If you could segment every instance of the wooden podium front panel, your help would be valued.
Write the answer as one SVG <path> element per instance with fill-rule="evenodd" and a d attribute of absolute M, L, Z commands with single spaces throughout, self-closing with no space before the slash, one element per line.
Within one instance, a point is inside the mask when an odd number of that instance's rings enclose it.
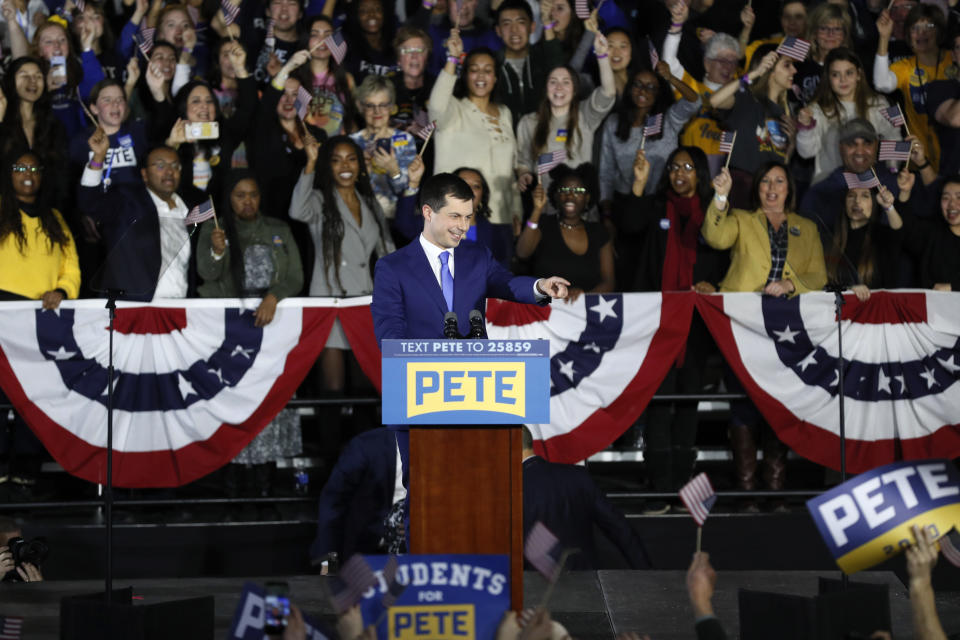
<path fill-rule="evenodd" d="M 523 540 L 521 431 L 518 425 L 499 428 L 410 428 L 410 445 L 409 494 L 411 552 L 418 554 L 505 554 L 511 557 L 511 608 L 518 611 L 522 606 L 522 548 Z"/>

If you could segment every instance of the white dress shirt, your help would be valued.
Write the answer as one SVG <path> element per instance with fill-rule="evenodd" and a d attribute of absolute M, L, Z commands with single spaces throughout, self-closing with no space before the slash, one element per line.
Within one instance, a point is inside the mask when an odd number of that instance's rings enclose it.
<path fill-rule="evenodd" d="M 161 256 L 161 270 L 156 289 L 154 293 L 154 299 L 169 298 L 186 298 L 188 290 L 188 270 L 191 248 L 189 238 L 184 220 L 188 212 L 186 205 L 176 192 L 172 196 L 175 206 L 172 208 L 148 187 L 147 191 L 156 206 L 160 230 Z"/>

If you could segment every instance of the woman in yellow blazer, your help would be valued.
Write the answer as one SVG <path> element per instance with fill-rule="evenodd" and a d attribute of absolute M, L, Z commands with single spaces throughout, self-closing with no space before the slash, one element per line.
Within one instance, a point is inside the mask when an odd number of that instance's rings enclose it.
<path fill-rule="evenodd" d="M 814 223 L 794 213 L 795 188 L 787 168 L 779 162 L 769 162 L 761 167 L 754 177 L 753 197 L 755 209 L 751 211 L 732 209 L 727 200 L 732 184 L 729 170 L 723 169 L 714 180 L 715 195 L 706 213 L 700 233 L 713 249 L 731 249 L 731 265 L 720 285 L 720 292 L 752 291 L 780 297 L 821 289 L 828 282 L 820 237 Z M 762 440 L 764 452 L 762 474 L 767 490 L 780 490 L 784 487 L 787 448 L 764 422 L 757 408 L 748 401 L 731 402 L 731 422 L 729 431 L 739 489 L 747 491 L 756 490 L 757 441 Z M 729 392 L 742 392 L 743 388 L 727 366 L 725 379 Z M 746 501 L 741 508 L 745 511 L 758 511 L 755 501 Z M 774 510 L 785 510 L 784 501 L 774 501 Z"/>
<path fill-rule="evenodd" d="M 720 292 L 754 291 L 776 296 L 788 296 L 809 291 L 821 290 L 828 281 L 820 238 L 815 223 L 793 212 L 795 196 L 793 181 L 784 165 L 778 162 L 769 162 L 761 167 L 754 179 L 754 201 L 756 208 L 751 211 L 730 208 L 726 200 L 732 184 L 728 170 L 723 169 L 714 180 L 715 196 L 708 209 L 701 233 L 708 244 L 714 249 L 731 249 L 731 265 L 720 285 Z"/>

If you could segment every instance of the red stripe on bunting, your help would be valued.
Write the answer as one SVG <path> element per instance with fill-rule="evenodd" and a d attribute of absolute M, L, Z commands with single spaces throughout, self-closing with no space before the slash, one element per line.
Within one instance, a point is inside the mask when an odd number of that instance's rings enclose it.
<path fill-rule="evenodd" d="M 174 450 L 146 452 L 114 452 L 113 485 L 119 487 L 134 488 L 151 487 L 155 488 L 181 486 L 211 473 L 233 459 L 286 405 L 317 359 L 331 330 L 338 309 L 330 308 L 304 307 L 300 341 L 287 356 L 283 372 L 276 380 L 262 403 L 245 422 L 237 425 L 222 424 L 209 439 Z M 53 457 L 68 473 L 93 483 L 104 483 L 106 479 L 106 448 L 93 446 L 77 437 L 53 421 L 30 401 L 13 372 L 5 355 L 0 349 L 0 382 L 15 408 L 26 421 Z"/>
<path fill-rule="evenodd" d="M 660 386 L 686 342 L 692 317 L 696 293 L 691 292 L 663 293 L 659 328 L 655 333 L 643 362 L 639 364 L 638 371 L 617 399 L 608 406 L 597 410 L 572 431 L 546 440 L 534 442 L 534 449 L 537 454 L 553 462 L 576 463 L 604 449 L 626 431 L 646 408 L 651 398 Z M 532 305 L 512 305 L 528 308 Z"/>
<path fill-rule="evenodd" d="M 551 307 L 546 305 L 522 304 L 496 299 L 488 299 L 485 317 L 487 322 L 495 326 L 517 326 L 548 321 L 551 314 Z"/>
<path fill-rule="evenodd" d="M 381 352 L 375 336 L 370 305 L 364 306 L 339 308 L 338 316 L 349 344 L 363 372 L 375 386 L 379 393 L 382 389 L 382 376 L 381 372 L 382 360 Z"/>
<path fill-rule="evenodd" d="M 884 324 L 927 323 L 927 298 L 924 292 L 908 293 L 895 293 L 883 291 L 874 291 L 867 302 L 860 302 L 855 295 L 849 294 L 844 296 L 845 304 L 842 308 L 842 318 L 860 324 Z"/>
<path fill-rule="evenodd" d="M 704 319 L 721 352 L 750 397 L 780 439 L 802 457 L 835 470 L 840 470 L 840 436 L 799 418 L 763 389 L 747 371 L 733 335 L 729 319 L 723 310 L 723 296 L 697 296 L 696 308 Z M 932 434 L 923 437 L 903 440 L 891 439 L 868 441 L 847 439 L 845 447 L 847 471 L 861 473 L 896 460 L 953 457 L 960 456 L 960 432 L 957 425 L 945 425 Z M 916 301 L 907 301 L 908 306 Z"/>
<path fill-rule="evenodd" d="M 133 308 L 117 308 L 114 325 L 116 332 L 122 334 L 166 334 L 185 329 L 187 325 L 186 309 L 180 308 L 137 307 Z"/>

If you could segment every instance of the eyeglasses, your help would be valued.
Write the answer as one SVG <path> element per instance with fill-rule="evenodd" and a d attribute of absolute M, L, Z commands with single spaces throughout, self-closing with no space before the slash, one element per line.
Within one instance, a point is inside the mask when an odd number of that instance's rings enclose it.
<path fill-rule="evenodd" d="M 405 55 L 422 54 L 427 50 L 425 48 L 417 47 L 404 47 L 399 50 L 400 55 Z"/>
<path fill-rule="evenodd" d="M 583 187 L 559 187 L 557 191 L 560 194 L 584 195 L 587 193 L 587 189 Z"/>
<path fill-rule="evenodd" d="M 729 67 L 735 67 L 739 64 L 737 59 L 713 58 L 709 58 L 708 60 L 713 63 Z"/>
<path fill-rule="evenodd" d="M 678 171 L 682 169 L 686 171 L 693 171 L 696 167 L 690 163 L 676 164 L 678 163 L 672 163 L 667 166 L 667 172 L 673 172 Z"/>
<path fill-rule="evenodd" d="M 652 92 L 659 90 L 659 85 L 655 83 L 649 83 L 633 82 L 632 88 L 638 90 L 646 90 Z"/>
<path fill-rule="evenodd" d="M 916 23 L 911 26 L 911 31 L 918 32 L 932 30 L 936 29 L 936 25 L 930 22 L 924 23 Z"/>
<path fill-rule="evenodd" d="M 845 29 L 841 26 L 831 26 L 823 25 L 818 27 L 818 32 L 831 35 L 840 35 L 844 33 Z"/>
<path fill-rule="evenodd" d="M 27 172 L 35 174 L 43 171 L 43 167 L 17 164 L 12 165 L 12 171 L 15 173 L 22 173 Z"/>
<path fill-rule="evenodd" d="M 383 103 L 377 104 L 366 102 L 362 102 L 363 109 L 374 111 L 387 111 L 392 107 L 392 103 Z"/>
<path fill-rule="evenodd" d="M 182 167 L 180 161 L 168 162 L 160 160 L 149 164 L 149 166 L 159 171 L 164 171 L 169 168 L 174 171 L 180 171 Z"/>

